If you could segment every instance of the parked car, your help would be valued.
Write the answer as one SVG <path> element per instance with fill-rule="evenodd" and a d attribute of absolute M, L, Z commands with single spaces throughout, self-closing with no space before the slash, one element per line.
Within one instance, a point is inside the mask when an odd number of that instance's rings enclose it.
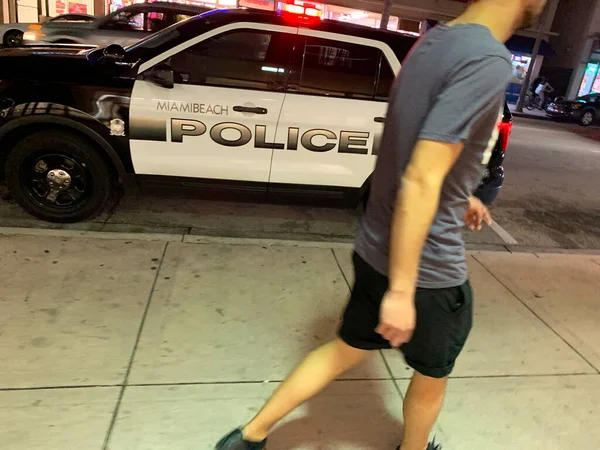
<path fill-rule="evenodd" d="M 590 94 L 571 100 L 560 99 L 550 104 L 546 110 L 547 116 L 555 119 L 576 122 L 585 127 L 592 125 L 600 116 L 600 94 Z"/>
<path fill-rule="evenodd" d="M 185 20 L 126 48 L 116 45 L 85 50 L 60 46 L 0 50 L 0 167 L 17 202 L 28 212 L 47 221 L 68 222 L 83 220 L 101 211 L 116 184 L 129 193 L 188 189 L 199 195 L 214 198 L 216 194 L 264 201 L 315 200 L 318 196 L 357 207 L 367 196 L 381 136 L 390 88 L 415 40 L 413 36 L 320 19 L 316 8 L 294 6 L 289 13 L 281 14 L 245 10 L 213 11 Z M 488 166 L 489 171 L 480 189 L 482 198 L 493 198 L 503 180 L 501 165 L 510 129 L 510 111 L 499 126 L 501 137 Z"/>
<path fill-rule="evenodd" d="M 136 4 L 122 8 L 104 17 L 97 18 L 93 16 L 77 14 L 68 14 L 57 17 L 41 24 L 31 24 L 23 35 L 23 43 L 28 44 L 44 44 L 49 43 L 80 44 L 104 46 L 116 43 L 124 46 L 129 45 L 149 35 L 187 18 L 206 12 L 209 8 L 199 6 L 174 3 L 158 2 Z"/>

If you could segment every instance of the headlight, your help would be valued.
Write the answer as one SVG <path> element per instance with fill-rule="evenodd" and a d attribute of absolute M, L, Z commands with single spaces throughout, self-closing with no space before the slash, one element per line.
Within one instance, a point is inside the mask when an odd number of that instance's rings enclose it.
<path fill-rule="evenodd" d="M 43 37 L 45 37 L 45 34 L 40 33 L 32 31 L 26 31 L 23 36 L 23 40 L 28 41 L 34 41 L 38 40 Z"/>
<path fill-rule="evenodd" d="M 23 36 L 23 40 L 34 41 L 38 40 L 42 37 L 45 37 L 45 34 L 40 33 L 40 29 L 43 27 L 39 24 L 31 24 L 25 32 Z"/>

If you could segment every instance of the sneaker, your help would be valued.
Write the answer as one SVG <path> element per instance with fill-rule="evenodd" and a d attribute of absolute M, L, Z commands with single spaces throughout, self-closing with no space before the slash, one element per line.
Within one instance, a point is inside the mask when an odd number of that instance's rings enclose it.
<path fill-rule="evenodd" d="M 428 443 L 428 445 L 427 450 L 442 450 L 442 449 L 441 445 L 435 443 L 435 441 Z M 396 450 L 400 450 L 401 446 L 398 446 Z"/>
<path fill-rule="evenodd" d="M 216 445 L 214 450 L 263 450 L 266 448 L 266 444 L 267 440 L 260 442 L 251 442 L 243 439 L 242 428 L 238 428 L 227 435 L 220 440 Z"/>

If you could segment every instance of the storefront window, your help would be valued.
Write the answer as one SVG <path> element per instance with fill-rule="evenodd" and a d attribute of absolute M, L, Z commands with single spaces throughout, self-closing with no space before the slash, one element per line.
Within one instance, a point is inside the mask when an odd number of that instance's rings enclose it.
<path fill-rule="evenodd" d="M 51 17 L 55 17 L 64 14 L 84 14 L 93 15 L 94 4 L 93 0 L 78 0 L 74 1 L 66 0 L 49 0 L 47 4 L 49 8 L 48 15 Z"/>
<path fill-rule="evenodd" d="M 275 7 L 275 0 L 239 0 L 239 5 L 240 7 L 263 10 L 274 11 Z"/>
<path fill-rule="evenodd" d="M 381 14 L 331 5 L 321 5 L 321 9 L 323 10 L 323 18 L 361 25 L 373 28 L 379 28 L 381 21 Z M 395 16 L 391 16 L 388 23 L 388 29 L 394 31 L 398 30 L 399 18 Z"/>
<path fill-rule="evenodd" d="M 593 62 L 587 63 L 587 65 L 583 79 L 579 89 L 578 96 L 587 95 L 591 93 L 596 93 L 600 92 L 600 80 L 598 72 L 600 68 L 600 64 Z"/>
<path fill-rule="evenodd" d="M 508 103 L 517 103 L 519 98 L 522 86 L 531 64 L 531 57 L 527 55 L 513 54 L 512 57 L 512 74 L 511 79 L 506 91 L 506 99 Z"/>

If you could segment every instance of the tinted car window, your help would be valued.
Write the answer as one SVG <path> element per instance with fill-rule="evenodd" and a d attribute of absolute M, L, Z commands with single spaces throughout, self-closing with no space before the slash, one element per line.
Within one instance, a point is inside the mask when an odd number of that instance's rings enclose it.
<path fill-rule="evenodd" d="M 145 31 L 149 31 L 153 33 L 160 31 L 169 25 L 166 19 L 166 14 L 162 12 L 149 11 L 147 14 Z"/>
<path fill-rule="evenodd" d="M 177 74 L 177 82 L 189 84 L 218 86 L 265 90 L 284 89 L 287 75 L 285 62 L 289 53 L 287 49 L 287 41 L 292 38 L 284 34 L 251 30 L 240 30 L 219 35 L 197 44 L 175 55 L 167 61 Z"/>
<path fill-rule="evenodd" d="M 195 15 L 189 14 L 178 13 L 174 15 L 174 22 L 176 23 L 181 21 L 186 20 L 194 16 Z"/>
<path fill-rule="evenodd" d="M 381 63 L 377 85 L 375 100 L 380 101 L 387 101 L 389 97 L 390 91 L 395 78 L 395 75 L 388 62 L 382 53 L 381 58 Z"/>
<path fill-rule="evenodd" d="M 112 17 L 104 24 L 103 28 L 118 30 L 131 31 L 144 31 L 144 12 L 126 11 L 121 11 L 116 14 Z"/>
<path fill-rule="evenodd" d="M 356 99 L 373 99 L 375 89 L 380 58 L 380 51 L 374 48 L 338 41 L 327 40 L 315 38 L 306 39 L 299 77 L 298 89 L 302 93 Z"/>

